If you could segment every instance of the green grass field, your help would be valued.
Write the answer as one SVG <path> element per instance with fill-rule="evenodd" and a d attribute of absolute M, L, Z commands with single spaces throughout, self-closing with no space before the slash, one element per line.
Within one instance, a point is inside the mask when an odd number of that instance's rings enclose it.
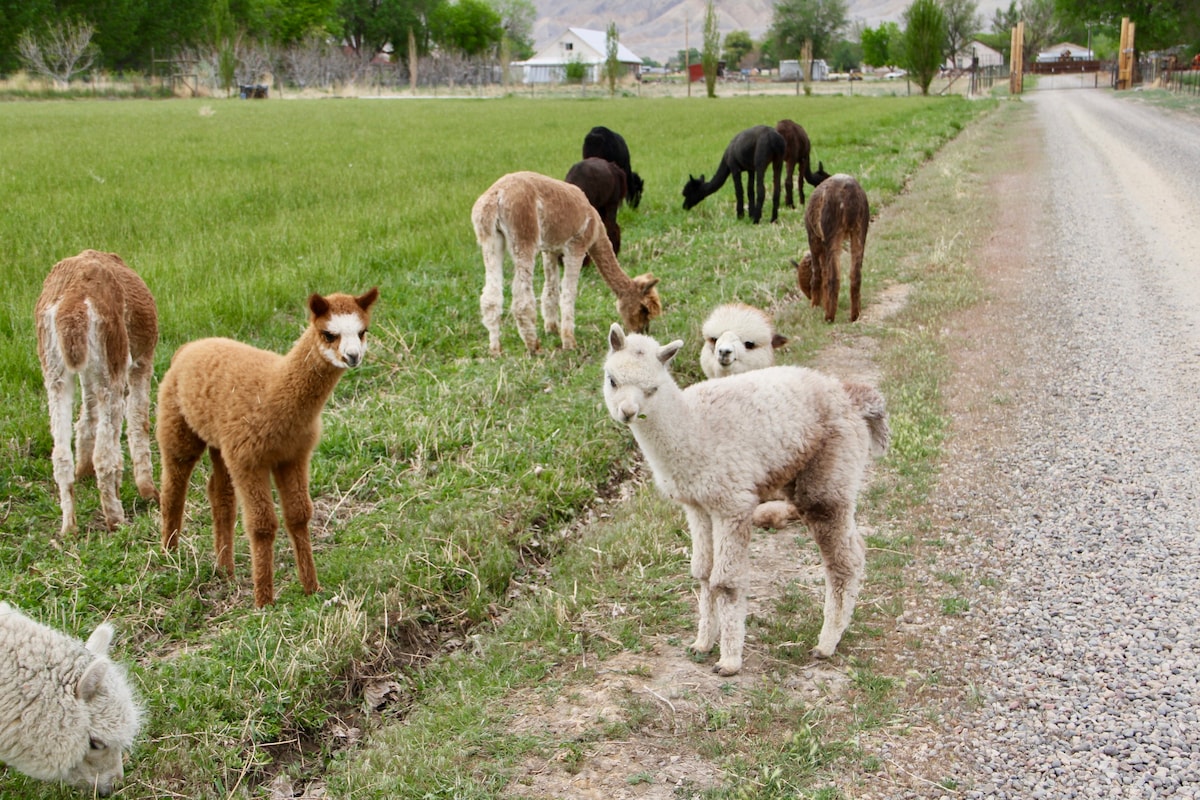
<path fill-rule="evenodd" d="M 611 294 L 593 270 L 585 270 L 577 312 L 578 350 L 565 353 L 543 334 L 544 355 L 529 358 L 506 315 L 503 358 L 489 358 L 478 306 L 483 267 L 468 217 L 473 200 L 501 174 L 522 169 L 563 177 L 592 125 L 604 124 L 624 134 L 647 190 L 639 210 L 622 209 L 624 270 L 657 274 L 666 311 L 650 331 L 661 340 L 685 339 L 675 370 L 682 385 L 698 379 L 699 325 L 714 304 L 732 300 L 777 307 L 780 327 L 793 340 L 782 360 L 801 364 L 848 323 L 848 299 L 832 328 L 799 303 L 790 261 L 806 249 L 802 211 L 784 208 L 775 226 L 736 220 L 731 185 L 684 213 L 679 192 L 690 174 L 711 176 L 729 139 L 741 129 L 790 117 L 805 127 L 826 170 L 858 176 L 877 215 L 892 206 L 924 162 L 995 104 L 952 98 L 741 97 L 732 99 L 177 101 L 7 103 L 0 108 L 0 258 L 6 278 L 0 312 L 0 598 L 81 637 L 106 618 L 118 626 L 115 657 L 128 664 L 149 716 L 119 796 L 129 798 L 262 796 L 274 775 L 325 776 L 332 797 L 494 797 L 505 782 L 506 766 L 527 744 L 503 740 L 505 693 L 542 680 L 556 660 L 579 646 L 571 618 L 602 597 L 617 597 L 636 613 L 638 627 L 612 622 L 606 647 L 637 647 L 639 632 L 690 618 L 683 522 L 674 512 L 613 529 L 581 548 L 570 527 L 629 475 L 638 458 L 632 438 L 606 416 L 600 388 L 606 330 L 616 318 Z M 156 509 L 138 498 L 129 474 L 121 490 L 130 524 L 105 532 L 93 483 L 79 485 L 79 536 L 62 539 L 32 315 L 43 277 L 55 262 L 86 248 L 114 251 L 143 276 L 157 300 L 162 334 L 155 361 L 160 378 L 179 344 L 219 334 L 282 353 L 304 328 L 308 293 L 380 289 L 366 364 L 345 376 L 324 413 L 325 436 L 313 459 L 314 545 L 323 592 L 310 598 L 298 590 L 286 535 L 277 540 L 276 607 L 253 610 L 246 543 L 238 539 L 236 581 L 215 575 L 202 465 L 194 478 L 180 551 L 161 553 Z M 879 506 L 920 498 L 937 448 L 936 362 L 920 333 L 895 348 L 905 366 L 886 378 L 896 440 Z M 868 241 L 864 304 L 891 282 L 919 282 L 945 261 L 905 257 L 905 241 Z M 67 798 L 74 793 L 0 770 L 0 798 Z M 399 697 L 382 716 L 364 712 L 363 688 L 382 675 L 397 679 Z M 543 580 L 566 604 L 513 592 L 513 586 Z M 942 309 L 971 301 L 950 295 L 936 301 Z M 365 739 L 338 737 L 343 727 L 363 731 Z M 473 642 L 446 656 L 445 641 Z"/>

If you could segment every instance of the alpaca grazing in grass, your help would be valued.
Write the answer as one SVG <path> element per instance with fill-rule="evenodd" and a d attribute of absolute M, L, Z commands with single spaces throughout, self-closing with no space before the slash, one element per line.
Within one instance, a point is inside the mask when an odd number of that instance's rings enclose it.
<path fill-rule="evenodd" d="M 575 348 L 575 304 L 581 267 L 585 256 L 589 255 L 617 299 L 617 310 L 626 325 L 634 331 L 647 331 L 651 319 L 661 314 L 661 302 L 656 289 L 659 280 L 649 273 L 630 278 L 619 265 L 599 214 L 578 186 L 532 172 L 516 172 L 501 177 L 477 199 L 470 215 L 485 264 L 485 281 L 480 303 L 483 322 L 489 334 L 489 350 L 492 355 L 501 354 L 500 321 L 503 304 L 503 262 L 506 247 L 514 263 L 511 310 L 521 337 L 529 353 L 535 353 L 541 348 L 537 337 L 533 282 L 534 260 L 542 252 L 544 279 L 541 304 L 545 332 L 560 332 L 563 349 Z"/>
<path fill-rule="evenodd" d="M 626 196 L 626 174 L 619 166 L 612 162 L 601 158 L 587 158 L 575 164 L 568 170 L 565 181 L 578 187 L 583 190 L 589 202 L 599 213 L 615 255 L 620 256 L 621 230 L 617 219 L 620 203 Z"/>
<path fill-rule="evenodd" d="M 816 173 L 811 171 L 811 143 L 807 133 L 802 126 L 790 119 L 784 119 L 777 122 L 776 129 L 783 137 L 785 142 L 785 152 L 784 161 L 786 166 L 785 195 L 785 203 L 788 208 L 795 208 L 792 188 L 794 174 L 801 206 L 805 204 L 804 185 L 806 181 L 814 188 L 830 176 L 823 170 L 823 162 L 819 164 Z"/>
<path fill-rule="evenodd" d="M 777 332 L 771 315 L 762 310 L 743 303 L 730 303 L 717 306 L 702 325 L 702 333 L 704 338 L 700 358 L 701 368 L 707 378 L 714 379 L 772 366 L 775 362 L 774 351 L 787 343 L 788 339 Z"/>
<path fill-rule="evenodd" d="M 809 249 L 799 263 L 793 262 L 796 267 L 799 287 L 814 307 L 823 307 L 826 321 L 831 323 L 835 320 L 840 290 L 840 263 L 844 241 L 849 243 L 851 266 L 849 278 L 851 306 L 850 319 L 855 322 L 860 316 L 860 294 L 863 258 L 870 217 L 868 198 L 859 183 L 849 175 L 837 174 L 822 182 L 814 191 L 805 212 L 805 219 Z"/>
<path fill-rule="evenodd" d="M 177 548 L 189 479 L 206 448 L 213 464 L 206 492 L 212 508 L 216 562 L 225 575 L 234 575 L 233 534 L 239 501 L 251 552 L 255 605 L 261 607 L 274 603 L 273 545 L 278 525 L 271 488 L 273 477 L 302 588 L 310 594 L 319 590 L 308 528 L 314 510 L 309 491 L 309 463 L 321 432 L 320 413 L 344 372 L 360 363 L 366 351 L 366 336 L 378 290 L 374 288 L 359 296 L 314 294 L 309 297 L 310 324 L 285 356 L 228 339 L 210 338 L 186 343 L 175 354 L 159 389 L 157 432 L 162 468 L 162 545 L 167 551 Z"/>
<path fill-rule="evenodd" d="M 667 367 L 684 343 L 678 340 L 662 347 L 651 337 L 625 333 L 615 322 L 610 330 L 604 389 L 607 410 L 616 421 L 628 426 L 650 466 L 660 492 L 684 507 L 692 539 L 691 572 L 699 583 L 699 625 L 692 651 L 707 654 L 719 640 L 721 654 L 713 670 L 722 675 L 736 674 L 742 667 L 747 605 L 748 549 L 755 513 L 762 501 L 784 496 L 788 512 L 805 521 L 820 550 L 825 573 L 824 621 L 813 655 L 831 657 L 851 619 L 865 570 L 865 544 L 855 525 L 856 500 L 872 455 L 884 453 L 890 439 L 884 400 L 877 390 L 800 367 L 776 366 L 697 383 L 681 391 Z"/>
<path fill-rule="evenodd" d="M 630 154 L 625 139 L 619 134 L 603 126 L 595 126 L 585 136 L 582 148 L 582 158 L 601 158 L 616 164 L 625 173 L 627 189 L 626 201 L 631 208 L 638 208 L 644 189 L 644 181 L 631 167 Z"/>
<path fill-rule="evenodd" d="M 734 182 L 738 219 L 742 218 L 745 212 L 742 182 L 742 172 L 748 173 L 746 190 L 749 194 L 749 211 L 752 221 L 756 224 L 760 222 L 765 201 L 765 173 L 769 166 L 773 171 L 773 185 L 771 222 L 777 222 L 780 191 L 780 178 L 787 144 L 778 131 L 765 125 L 758 125 L 740 132 L 731 140 L 711 181 L 706 182 L 703 175 L 697 178 L 691 175 L 682 192 L 685 210 L 690 209 L 721 188 L 732 174 Z"/>
<path fill-rule="evenodd" d="M 57 263 L 46 278 L 35 308 L 38 351 L 47 396 L 53 441 L 52 462 L 62 513 L 61 533 L 76 531 L 75 481 L 95 473 L 105 524 L 110 531 L 125 521 L 119 493 L 124 461 L 120 441 L 124 417 L 137 488 L 142 498 L 158 500 L 151 465 L 149 407 L 154 352 L 158 338 L 158 321 L 155 301 L 144 281 L 115 254 L 87 250 Z M 72 423 L 76 378 L 81 390 L 80 416 L 75 427 L 75 450 L 72 454 Z"/>

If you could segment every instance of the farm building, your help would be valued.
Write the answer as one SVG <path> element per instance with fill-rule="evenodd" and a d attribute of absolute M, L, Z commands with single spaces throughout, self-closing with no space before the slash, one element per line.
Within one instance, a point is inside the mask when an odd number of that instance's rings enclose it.
<path fill-rule="evenodd" d="M 525 83 L 540 83 L 563 82 L 566 77 L 566 68 L 569 63 L 578 62 L 586 66 L 586 82 L 597 83 L 602 80 L 604 65 L 607 59 L 608 40 L 606 32 L 574 27 L 570 28 L 529 60 L 511 64 L 516 76 Z M 617 56 L 626 74 L 637 77 L 642 69 L 642 59 L 618 41 Z"/>
<path fill-rule="evenodd" d="M 1068 42 L 1061 42 L 1039 52 L 1036 58 L 1037 62 L 1050 62 L 1062 60 L 1089 61 L 1096 57 L 1086 47 Z"/>
<path fill-rule="evenodd" d="M 977 40 L 973 40 L 959 50 L 954 64 L 947 60 L 946 67 L 952 69 L 967 69 L 971 67 L 973 56 L 979 59 L 978 64 L 980 68 L 1000 66 L 1005 65 L 1005 57 L 1001 52 Z"/>

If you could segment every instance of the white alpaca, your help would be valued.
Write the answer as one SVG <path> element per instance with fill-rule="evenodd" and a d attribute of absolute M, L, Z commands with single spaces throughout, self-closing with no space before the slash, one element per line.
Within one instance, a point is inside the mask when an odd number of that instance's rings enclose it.
<path fill-rule="evenodd" d="M 748 548 L 755 510 L 763 499 L 785 495 L 817 541 L 825 571 L 824 623 L 813 655 L 831 657 L 850 620 L 864 574 L 865 546 L 854 522 L 856 499 L 872 454 L 883 454 L 889 437 L 883 398 L 874 390 L 800 367 L 776 366 L 679 388 L 666 367 L 682 346 L 678 340 L 662 347 L 650 337 L 626 333 L 615 323 L 609 333 L 610 350 L 605 363 L 605 401 L 612 418 L 628 426 L 651 468 L 660 492 L 684 506 L 692 539 L 691 573 L 699 582 L 699 625 L 693 651 L 707 653 L 720 640 L 720 658 L 713 670 L 724 676 L 737 673 L 742 665 L 747 597 Z"/>
<path fill-rule="evenodd" d="M 99 625 L 86 644 L 30 619 L 7 604 L 0 601 L 0 762 L 35 779 L 61 781 L 103 796 L 110 794 L 115 783 L 123 777 L 123 754 L 130 749 L 141 725 L 141 712 L 128 685 L 123 670 L 106 656 L 114 631 L 108 623 Z"/>
<path fill-rule="evenodd" d="M 617 298 L 617 310 L 627 326 L 636 331 L 647 331 L 651 319 L 661 314 L 661 302 L 655 287 L 659 280 L 649 273 L 630 278 L 619 265 L 600 216 L 580 187 L 533 172 L 516 172 L 501 177 L 477 199 L 470 215 L 485 265 L 485 282 L 480 301 L 483 322 L 489 334 L 489 350 L 492 355 L 501 354 L 500 319 L 503 306 L 503 262 L 506 247 L 514 263 L 511 310 L 522 340 L 531 354 L 539 351 L 533 285 L 534 260 L 542 252 L 544 280 L 541 302 L 544 327 L 547 333 L 560 332 L 563 349 L 575 348 L 575 304 L 581 267 L 585 256 L 590 256 L 601 275 Z"/>
<path fill-rule="evenodd" d="M 106 525 L 110 531 L 125 521 L 119 497 L 123 460 L 120 438 L 124 416 L 137 489 L 143 498 L 158 500 L 153 478 L 149 440 L 149 409 L 154 350 L 159 337 L 156 304 L 144 281 L 115 254 L 86 250 L 57 263 L 46 278 L 35 308 L 39 358 L 48 399 L 53 446 L 52 461 L 63 516 L 61 530 L 64 534 L 77 529 L 74 487 L 76 480 L 95 473 Z M 81 412 L 75 428 L 75 455 L 72 454 L 71 435 L 76 377 L 81 387 Z"/>
<path fill-rule="evenodd" d="M 776 332 L 772 318 L 767 312 L 743 303 L 732 303 L 717 306 L 702 325 L 704 341 L 700 356 L 701 367 L 707 378 L 714 379 L 775 365 L 774 350 L 789 340 Z"/>
<path fill-rule="evenodd" d="M 360 363 L 364 355 L 371 308 L 379 296 L 376 287 L 360 296 L 312 294 L 309 299 L 310 325 L 285 356 L 231 340 L 215 337 L 187 343 L 176 352 L 159 390 L 157 435 L 162 463 L 162 546 L 169 551 L 177 546 L 190 474 L 207 447 L 213 467 L 206 490 L 212 508 L 216 562 L 228 577 L 234 572 L 233 533 L 239 500 L 243 510 L 243 526 L 250 540 L 255 602 L 258 607 L 274 603 L 273 545 L 278 525 L 270 484 L 273 477 L 303 590 L 310 594 L 319 590 L 308 528 L 314 509 L 309 492 L 309 461 L 321 434 L 320 413 L 344 372 Z"/>

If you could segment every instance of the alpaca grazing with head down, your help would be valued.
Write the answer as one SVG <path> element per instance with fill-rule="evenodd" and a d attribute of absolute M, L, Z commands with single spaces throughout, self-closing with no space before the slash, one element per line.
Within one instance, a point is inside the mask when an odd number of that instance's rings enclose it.
<path fill-rule="evenodd" d="M 691 572 L 699 584 L 699 625 L 692 651 L 707 654 L 719 640 L 720 657 L 713 669 L 721 675 L 735 675 L 742 667 L 747 607 L 749 543 L 759 504 L 783 495 L 785 512 L 804 520 L 820 550 L 825 573 L 824 621 L 813 655 L 831 657 L 850 622 L 865 570 L 865 544 L 855 525 L 856 500 L 872 455 L 881 455 L 888 447 L 889 435 L 884 399 L 875 389 L 800 367 L 776 366 L 697 383 L 680 390 L 667 367 L 684 343 L 678 340 L 662 347 L 651 337 L 625 333 L 615 322 L 610 329 L 604 388 L 605 404 L 614 420 L 629 427 L 653 473 L 659 491 L 684 507 L 692 540 Z"/>
<path fill-rule="evenodd" d="M 866 193 L 853 177 L 838 173 L 823 182 L 814 190 L 805 213 L 805 219 L 809 248 L 799 263 L 793 262 L 797 270 L 798 286 L 814 307 L 823 307 L 826 321 L 832 323 L 836 316 L 840 287 L 839 273 L 843 242 L 849 243 L 851 268 L 849 278 L 852 322 L 859 318 L 862 265 L 870 219 L 869 203 Z"/>
<path fill-rule="evenodd" d="M 310 594 L 319 590 L 309 532 L 313 508 L 309 492 L 310 459 L 321 434 L 320 413 L 344 372 L 360 363 L 367 349 L 366 337 L 378 291 L 376 287 L 359 296 L 311 294 L 308 303 L 311 323 L 285 356 L 228 339 L 208 338 L 184 344 L 175 354 L 159 388 L 157 432 L 162 468 L 162 545 L 167 551 L 177 548 L 189 479 L 206 448 L 213 466 L 206 490 L 212 512 L 217 565 L 228 576 L 234 575 L 233 534 L 240 500 L 244 528 L 250 541 L 255 603 L 258 608 L 274 603 L 273 545 L 278 525 L 271 488 L 273 477 L 302 588 Z"/>
<path fill-rule="evenodd" d="M 784 119 L 777 122 L 776 129 L 783 137 L 785 142 L 785 154 L 784 159 L 786 167 L 785 194 L 785 203 L 787 207 L 794 208 L 793 191 L 793 176 L 795 176 L 801 206 L 805 204 L 804 185 L 806 181 L 814 188 L 830 176 L 823 170 L 823 162 L 819 164 L 816 173 L 811 171 L 811 143 L 807 133 L 802 126 L 790 119 Z"/>
<path fill-rule="evenodd" d="M 732 174 L 734 182 L 738 220 L 745 214 L 742 181 L 742 172 L 748 173 L 747 184 L 750 218 L 756 224 L 760 222 L 765 201 L 765 173 L 769 166 L 773 171 L 773 186 L 771 222 L 777 222 L 780 191 L 780 179 L 786 147 L 783 137 L 773 128 L 763 125 L 758 125 L 740 132 L 730 141 L 711 181 L 706 182 L 703 174 L 698 178 L 691 175 L 682 192 L 685 210 L 690 209 L 721 188 Z"/>
<path fill-rule="evenodd" d="M 789 340 L 777 332 L 771 315 L 762 310 L 743 303 L 722 304 L 713 310 L 702 326 L 703 342 L 700 358 L 701 368 L 707 378 L 714 379 L 771 366 L 775 363 L 775 349 L 784 346 Z"/>
<path fill-rule="evenodd" d="M 565 177 L 565 182 L 578 186 L 585 194 L 589 202 L 599 213 L 612 247 L 615 256 L 620 256 L 621 240 L 621 230 L 617 219 L 620 203 L 626 196 L 626 174 L 616 163 L 599 158 L 586 158 L 570 167 Z M 588 260 L 585 256 L 585 265 Z"/>
<path fill-rule="evenodd" d="M 137 488 L 142 498 L 158 500 L 151 467 L 149 407 L 154 351 L 159 337 L 156 304 L 144 281 L 115 254 L 89 250 L 57 263 L 46 278 L 35 308 L 38 350 L 48 402 L 53 445 L 52 462 L 62 510 L 62 534 L 76 530 L 75 481 L 95 473 L 105 524 L 110 531 L 125 521 L 119 491 L 124 462 L 120 440 L 124 418 Z M 81 390 L 80 416 L 75 427 L 75 451 L 72 455 L 72 421 L 76 378 Z"/>
<path fill-rule="evenodd" d="M 627 190 L 626 201 L 631 208 L 638 208 L 644 189 L 644 181 L 631 167 L 630 155 L 625 139 L 619 134 L 603 126 L 595 126 L 585 136 L 582 148 L 582 158 L 600 158 L 616 164 L 625 174 Z"/>
<path fill-rule="evenodd" d="M 516 172 L 501 177 L 477 199 L 470 215 L 485 265 L 485 281 L 480 301 L 483 322 L 489 334 L 489 350 L 492 355 L 501 354 L 500 321 L 503 304 L 503 262 L 506 248 L 514 263 L 511 310 L 521 337 L 531 355 L 541 349 L 537 334 L 533 282 L 534 262 L 539 251 L 542 255 L 544 278 L 541 304 L 545 332 L 560 332 L 563 349 L 575 348 L 575 305 L 581 267 L 585 256 L 590 256 L 605 282 L 615 294 L 617 310 L 627 326 L 636 331 L 648 330 L 650 320 L 662 313 L 662 305 L 656 289 L 659 280 L 649 273 L 630 278 L 619 266 L 598 211 L 592 207 L 583 191 L 577 186 L 532 172 Z"/>

